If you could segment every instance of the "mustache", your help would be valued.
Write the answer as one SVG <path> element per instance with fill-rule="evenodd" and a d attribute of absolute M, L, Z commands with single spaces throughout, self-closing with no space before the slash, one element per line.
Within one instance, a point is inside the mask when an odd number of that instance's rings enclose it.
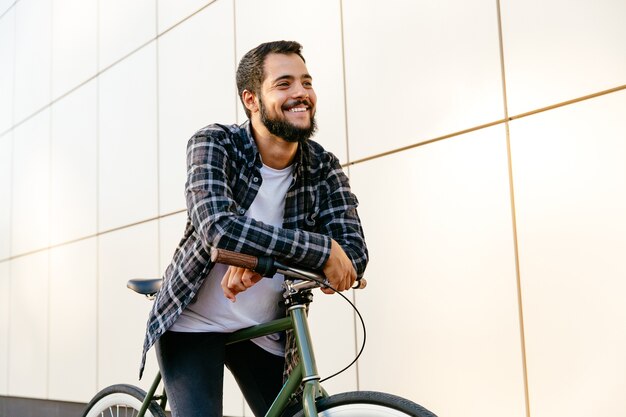
<path fill-rule="evenodd" d="M 312 108 L 312 106 L 311 102 L 307 99 L 296 99 L 298 100 L 293 100 L 289 101 L 282 106 L 282 109 L 286 110 L 287 109 L 303 104 L 310 108 Z"/>

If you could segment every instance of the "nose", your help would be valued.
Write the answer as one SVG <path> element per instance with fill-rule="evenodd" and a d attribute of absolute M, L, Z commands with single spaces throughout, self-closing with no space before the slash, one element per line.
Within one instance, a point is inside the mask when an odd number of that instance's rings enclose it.
<path fill-rule="evenodd" d="M 310 94 L 308 89 L 304 87 L 305 86 L 301 83 L 297 83 L 294 90 L 294 95 L 293 93 L 294 98 L 306 98 L 308 99 Z"/>

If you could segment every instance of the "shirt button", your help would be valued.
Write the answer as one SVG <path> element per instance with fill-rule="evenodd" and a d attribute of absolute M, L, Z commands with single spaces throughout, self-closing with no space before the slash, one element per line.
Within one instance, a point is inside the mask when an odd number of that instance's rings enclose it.
<path fill-rule="evenodd" d="M 243 209 L 239 209 L 239 214 L 243 215 L 245 212 L 246 211 L 242 208 Z"/>
<path fill-rule="evenodd" d="M 256 183 L 260 180 L 259 179 L 258 177 L 254 177 L 253 180 L 254 183 Z"/>

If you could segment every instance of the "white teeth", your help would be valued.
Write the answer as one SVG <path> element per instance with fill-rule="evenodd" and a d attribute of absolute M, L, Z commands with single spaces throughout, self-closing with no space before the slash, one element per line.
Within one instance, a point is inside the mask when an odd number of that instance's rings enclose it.
<path fill-rule="evenodd" d="M 288 111 L 293 112 L 304 112 L 308 110 L 305 108 L 293 108 Z"/>

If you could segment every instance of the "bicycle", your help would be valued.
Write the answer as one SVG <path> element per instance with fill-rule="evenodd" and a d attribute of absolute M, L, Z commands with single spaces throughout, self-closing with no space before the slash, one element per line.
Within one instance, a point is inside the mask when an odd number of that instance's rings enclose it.
<path fill-rule="evenodd" d="M 313 300 L 312 289 L 329 285 L 323 276 L 312 272 L 285 265 L 269 257 L 256 257 L 214 248 L 211 252 L 211 261 L 247 268 L 269 277 L 279 272 L 285 276 L 283 297 L 287 313 L 286 317 L 236 331 L 229 336 L 227 343 L 231 344 L 282 331 L 293 330 L 300 360 L 287 379 L 267 413 L 266 417 L 437 417 L 432 412 L 409 400 L 387 393 L 368 391 L 358 391 L 329 395 L 320 384 L 307 321 L 307 307 Z M 164 410 L 167 402 L 167 395 L 164 388 L 161 394 L 155 394 L 162 378 L 159 371 L 147 393 L 136 386 L 125 384 L 112 385 L 102 390 L 89 402 L 83 417 L 118 417 L 122 415 L 137 417 L 166 417 Z M 128 281 L 129 288 L 152 299 L 160 288 L 161 279 L 136 280 Z M 290 405 L 291 399 L 302 384 L 301 399 L 296 408 Z M 364 289 L 366 282 L 362 279 L 356 287 Z"/>

